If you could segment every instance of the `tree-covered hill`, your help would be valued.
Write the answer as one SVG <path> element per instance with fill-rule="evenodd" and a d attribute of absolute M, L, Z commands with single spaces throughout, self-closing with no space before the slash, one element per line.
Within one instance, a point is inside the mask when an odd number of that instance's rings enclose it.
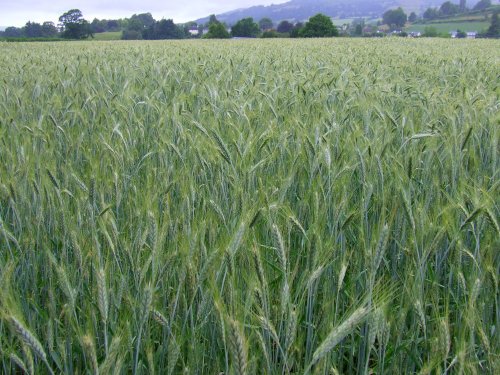
<path fill-rule="evenodd" d="M 266 17 L 271 18 L 275 23 L 285 19 L 299 21 L 305 20 L 317 13 L 322 13 L 333 17 L 344 18 L 367 17 L 379 17 L 388 9 L 402 6 L 405 10 L 419 12 L 424 11 L 427 7 L 440 5 L 441 0 L 384 0 L 380 1 L 366 0 L 291 0 L 289 2 L 267 6 L 255 6 L 248 8 L 236 10 L 218 15 L 217 18 L 221 21 L 231 24 L 242 18 L 251 17 L 255 19 L 260 19 Z M 208 17 L 197 20 L 198 23 L 207 23 Z"/>

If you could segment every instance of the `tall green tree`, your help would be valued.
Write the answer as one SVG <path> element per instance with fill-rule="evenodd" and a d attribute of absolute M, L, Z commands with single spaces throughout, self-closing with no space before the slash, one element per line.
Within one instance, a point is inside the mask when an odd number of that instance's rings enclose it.
<path fill-rule="evenodd" d="M 31 38 L 43 37 L 43 32 L 42 25 L 38 23 L 32 22 L 27 22 L 25 26 L 24 27 L 24 33 L 26 37 Z"/>
<path fill-rule="evenodd" d="M 155 24 L 155 20 L 150 12 L 146 13 L 135 14 L 130 17 L 130 21 L 134 21 L 139 24 L 143 26 L 143 28 L 147 28 L 152 26 Z"/>
<path fill-rule="evenodd" d="M 488 30 L 486 35 L 489 37 L 496 38 L 500 38 L 500 24 L 498 16 L 499 15 L 499 11 L 495 11 L 492 16 L 491 20 L 491 24 Z"/>
<path fill-rule="evenodd" d="M 174 23 L 172 19 L 163 19 L 156 22 L 152 25 L 144 30 L 142 34 L 143 39 L 155 40 L 166 39 L 181 39 L 185 37 L 183 29 L 178 26 Z"/>
<path fill-rule="evenodd" d="M 84 39 L 93 36 L 90 23 L 86 21 L 83 17 L 82 12 L 78 9 L 72 9 L 62 14 L 59 18 L 60 25 L 63 31 L 62 34 L 63 37 L 69 39 Z"/>
<path fill-rule="evenodd" d="M 94 18 L 92 22 L 91 23 L 92 32 L 97 33 L 101 33 L 107 31 L 107 22 L 105 19 L 101 20 Z"/>
<path fill-rule="evenodd" d="M 330 18 L 323 14 L 319 13 L 309 19 L 302 30 L 299 32 L 299 36 L 307 38 L 322 37 L 331 37 L 338 36 L 338 30 L 333 24 Z"/>
<path fill-rule="evenodd" d="M 263 31 L 269 30 L 273 28 L 273 22 L 270 18 L 264 17 L 266 18 L 262 18 L 259 22 L 259 26 L 262 32 Z"/>
<path fill-rule="evenodd" d="M 446 16 L 453 15 L 459 13 L 460 9 L 459 5 L 455 4 L 450 1 L 446 1 L 441 5 L 440 10 L 441 14 Z"/>
<path fill-rule="evenodd" d="M 210 24 L 208 33 L 204 36 L 204 38 L 211 39 L 226 39 L 230 38 L 230 34 L 227 30 L 224 24 L 223 24 L 219 22 L 215 22 Z"/>
<path fill-rule="evenodd" d="M 23 28 L 13 27 L 7 27 L 4 32 L 3 35 L 4 37 L 13 38 L 19 38 L 24 36 L 24 32 Z"/>
<path fill-rule="evenodd" d="M 289 33 L 293 30 L 294 26 L 292 23 L 286 20 L 280 22 L 277 28 L 277 31 L 280 33 Z"/>
<path fill-rule="evenodd" d="M 290 33 L 290 37 L 294 38 L 298 38 L 299 37 L 301 32 L 304 27 L 304 24 L 300 22 L 297 22 L 293 27 L 293 28 Z"/>
<path fill-rule="evenodd" d="M 215 13 L 214 15 L 213 13 L 211 16 L 210 14 L 208 25 L 210 25 L 216 23 L 220 23 L 216 17 Z"/>
<path fill-rule="evenodd" d="M 439 9 L 435 8 L 428 8 L 423 14 L 423 19 L 426 20 L 432 20 L 438 18 L 440 15 Z"/>
<path fill-rule="evenodd" d="M 249 17 L 250 18 L 245 18 L 240 20 L 233 26 L 231 30 L 231 34 L 235 37 L 248 37 L 252 38 L 258 36 L 260 32 L 260 29 L 258 24 L 254 22 L 253 18 Z"/>
<path fill-rule="evenodd" d="M 491 0 L 480 0 L 473 8 L 473 10 L 483 10 L 487 8 L 492 6 L 492 4 Z"/>
<path fill-rule="evenodd" d="M 386 11 L 383 15 L 383 22 L 388 25 L 392 28 L 403 27 L 407 21 L 407 16 L 403 9 L 400 6 L 399 8 Z"/>
<path fill-rule="evenodd" d="M 408 21 L 412 23 L 416 21 L 417 19 L 417 14 L 415 12 L 411 12 L 410 16 L 408 17 Z"/>
<path fill-rule="evenodd" d="M 47 21 L 42 24 L 42 36 L 46 38 L 56 37 L 58 33 L 58 31 L 56 27 L 53 22 Z"/>

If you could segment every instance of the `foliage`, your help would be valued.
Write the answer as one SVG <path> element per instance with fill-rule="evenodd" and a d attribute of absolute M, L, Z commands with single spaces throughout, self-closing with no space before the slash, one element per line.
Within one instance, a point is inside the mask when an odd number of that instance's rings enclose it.
<path fill-rule="evenodd" d="M 12 27 L 8 27 L 2 34 L 3 37 L 10 38 L 42 38 L 44 39 L 57 37 L 59 33 L 53 22 L 48 21 L 41 24 L 33 22 L 27 22 L 25 26 L 21 28 Z"/>
<path fill-rule="evenodd" d="M 142 29 L 148 28 L 154 26 L 155 22 L 156 22 L 150 12 L 146 13 L 135 14 L 130 17 L 130 22 L 136 22 L 141 25 Z"/>
<path fill-rule="evenodd" d="M 291 32 L 290 33 L 290 37 L 294 38 L 298 38 L 300 35 L 302 29 L 304 28 L 304 24 L 300 22 L 299 22 L 295 24 Z"/>
<path fill-rule="evenodd" d="M 460 0 L 459 4 L 459 8 L 460 12 L 466 12 L 467 10 L 466 0 Z"/>
<path fill-rule="evenodd" d="M 29 38 L 38 37 L 42 36 L 42 25 L 38 23 L 32 22 L 27 22 L 25 26 L 24 27 L 24 35 Z"/>
<path fill-rule="evenodd" d="M 286 1 L 283 0 L 279 1 L 274 1 L 274 5 L 251 6 L 248 8 L 241 8 L 219 15 L 220 20 L 229 24 L 234 24 L 242 18 L 253 17 L 255 21 L 267 17 L 272 18 L 274 25 L 283 20 L 306 20 L 318 13 L 349 19 L 365 17 L 372 19 L 379 18 L 388 8 L 401 6 L 404 8 L 420 9 L 420 4 L 425 4 L 434 3 L 439 0 L 386 0 L 382 1 L 366 0 L 292 0 Z M 198 21 L 205 24 L 209 18 L 202 18 Z M 258 4 L 258 1 L 253 2 Z"/>
<path fill-rule="evenodd" d="M 392 27 L 400 28 L 402 27 L 406 24 L 407 20 L 407 16 L 403 9 L 400 6 L 399 8 L 386 11 L 383 15 L 383 23 L 388 25 Z"/>
<path fill-rule="evenodd" d="M 53 22 L 47 21 L 42 24 L 40 37 L 49 38 L 58 36 L 58 32 L 57 28 Z"/>
<path fill-rule="evenodd" d="M 277 31 L 280 33 L 289 33 L 293 30 L 294 26 L 292 23 L 286 20 L 284 20 L 279 23 L 277 27 Z"/>
<path fill-rule="evenodd" d="M 263 32 L 261 35 L 261 37 L 265 39 L 268 38 L 287 38 L 290 36 L 289 33 L 281 33 L 276 30 L 270 30 Z"/>
<path fill-rule="evenodd" d="M 262 18 L 259 22 L 259 26 L 261 31 L 271 30 L 273 27 L 273 22 L 270 18 L 266 17 L 264 18 Z"/>
<path fill-rule="evenodd" d="M 135 14 L 127 20 L 125 28 L 122 33 L 122 39 L 130 40 L 137 39 L 143 39 L 143 35 L 152 36 L 156 33 L 155 27 L 157 27 L 156 21 L 150 13 L 142 13 L 138 14 Z"/>
<path fill-rule="evenodd" d="M 229 32 L 227 30 L 225 25 L 219 22 L 214 22 L 209 25 L 209 29 L 208 33 L 204 36 L 204 38 L 213 39 L 227 39 L 231 37 Z"/>
<path fill-rule="evenodd" d="M 408 21 L 412 23 L 416 21 L 417 21 L 418 18 L 416 13 L 415 12 L 411 12 L 410 16 L 408 17 Z"/>
<path fill-rule="evenodd" d="M 452 15 L 456 14 L 460 12 L 460 8 L 459 5 L 455 4 L 450 1 L 446 1 L 441 5 L 440 10 L 441 15 L 446 16 Z"/>
<path fill-rule="evenodd" d="M 486 36 L 489 37 L 496 38 L 500 38 L 500 22 L 498 17 L 500 12 L 499 11 L 495 11 L 492 15 L 491 20 L 491 24 L 487 31 Z"/>
<path fill-rule="evenodd" d="M 492 6 L 491 0 L 479 0 L 475 5 L 473 8 L 473 10 L 477 11 L 478 10 L 483 10 L 488 8 Z"/>
<path fill-rule="evenodd" d="M 63 38 L 72 39 L 85 39 L 93 35 L 90 24 L 83 18 L 82 12 L 78 9 L 71 9 L 63 14 L 59 17 L 59 21 L 63 30 L 62 35 Z"/>
<path fill-rule="evenodd" d="M 214 15 L 213 13 L 211 16 L 210 14 L 208 25 L 215 23 L 220 23 L 216 17 L 215 13 Z"/>
<path fill-rule="evenodd" d="M 254 22 L 253 18 L 245 18 L 240 20 L 231 28 L 231 32 L 232 36 L 237 37 L 247 37 L 252 38 L 257 37 L 260 32 L 259 25 Z"/>
<path fill-rule="evenodd" d="M 3 35 L 4 37 L 13 38 L 17 38 L 22 37 L 24 36 L 24 32 L 21 28 L 13 27 L 7 27 L 4 32 Z"/>
<path fill-rule="evenodd" d="M 142 32 L 137 30 L 131 29 L 127 29 L 122 32 L 122 34 L 121 39 L 126 40 L 139 40 L 143 39 L 142 34 Z"/>
<path fill-rule="evenodd" d="M 175 24 L 172 19 L 164 19 L 154 22 L 152 25 L 146 28 L 142 31 L 142 35 L 143 39 L 155 40 L 166 39 L 181 39 L 185 37 L 184 30 Z"/>
<path fill-rule="evenodd" d="M 299 35 L 301 37 L 308 38 L 327 37 L 331 37 L 338 36 L 338 29 L 332 24 L 331 18 L 323 14 L 317 14 L 309 19 L 306 23 L 304 27 L 300 30 Z"/>
<path fill-rule="evenodd" d="M 335 40 L 219 41 L 115 43 L 3 43 L 0 58 L 0 316 L 0 364 L 3 374 L 112 374 L 306 374 L 495 374 L 498 367 L 498 270 L 500 266 L 498 79 L 500 52 L 497 40 L 416 40 L 389 38 L 377 41 L 344 38 Z"/>
<path fill-rule="evenodd" d="M 436 37 L 438 36 L 438 32 L 436 28 L 432 26 L 426 26 L 424 30 L 423 36 L 426 37 Z"/>
<path fill-rule="evenodd" d="M 92 32 L 94 33 L 115 32 L 122 31 L 130 20 L 123 20 L 121 19 L 117 20 L 113 20 L 99 19 L 95 18 L 91 23 Z"/>
<path fill-rule="evenodd" d="M 423 19 L 426 20 L 432 20 L 437 18 L 440 16 L 440 12 L 438 8 L 428 8 L 423 14 Z"/>

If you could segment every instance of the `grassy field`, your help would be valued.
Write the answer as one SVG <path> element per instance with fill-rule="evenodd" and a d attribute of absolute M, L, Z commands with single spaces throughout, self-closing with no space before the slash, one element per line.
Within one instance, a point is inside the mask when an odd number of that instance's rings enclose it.
<path fill-rule="evenodd" d="M 111 32 L 95 33 L 93 39 L 94 40 L 99 41 L 103 41 L 120 40 L 122 35 L 122 32 L 120 31 L 116 32 Z"/>
<path fill-rule="evenodd" d="M 499 226 L 500 42 L 493 40 L 416 40 L 385 38 L 381 40 L 286 40 L 0 44 L 0 373 L 131 374 L 301 374 L 494 373 L 499 370 L 499 312 L 500 230 Z"/>
<path fill-rule="evenodd" d="M 406 31 L 410 32 L 417 31 L 424 32 L 426 28 L 432 28 L 436 29 L 438 33 L 447 33 L 459 30 L 467 32 L 472 31 L 480 32 L 485 31 L 489 28 L 491 22 L 479 21 L 480 22 L 472 21 L 466 21 L 462 22 L 455 22 L 443 23 L 445 22 L 422 24 L 414 24 L 405 28 Z"/>

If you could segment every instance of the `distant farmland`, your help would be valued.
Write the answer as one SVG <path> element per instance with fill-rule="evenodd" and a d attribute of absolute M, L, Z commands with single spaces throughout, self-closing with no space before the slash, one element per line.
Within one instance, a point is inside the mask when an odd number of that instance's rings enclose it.
<path fill-rule="evenodd" d="M 405 30 L 409 32 L 416 31 L 424 32 L 426 28 L 434 28 L 439 33 L 448 33 L 452 31 L 460 30 L 466 32 L 472 31 L 481 32 L 487 30 L 490 25 L 490 22 L 464 21 L 462 22 L 436 23 L 422 24 L 415 24 L 408 27 Z"/>

